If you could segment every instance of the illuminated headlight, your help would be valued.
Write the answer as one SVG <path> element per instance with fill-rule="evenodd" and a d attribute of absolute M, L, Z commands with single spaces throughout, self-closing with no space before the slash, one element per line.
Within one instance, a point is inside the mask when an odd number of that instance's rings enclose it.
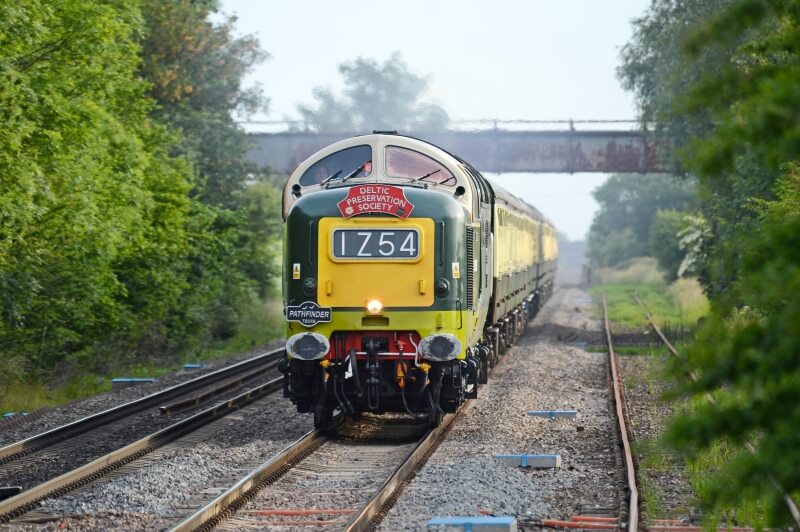
<path fill-rule="evenodd" d="M 369 300 L 366 306 L 368 313 L 375 315 L 380 314 L 383 308 L 383 303 L 375 298 L 374 300 Z"/>
<path fill-rule="evenodd" d="M 461 352 L 461 342 L 457 337 L 451 334 L 433 334 L 422 339 L 419 345 L 419 350 L 426 359 L 437 361 L 449 361 L 455 359 L 457 355 Z"/>
<path fill-rule="evenodd" d="M 312 332 L 305 332 L 294 335 L 287 340 L 286 347 L 287 352 L 294 357 L 303 360 L 313 360 L 320 359 L 328 353 L 330 346 L 328 339 L 324 336 L 318 333 Z"/>

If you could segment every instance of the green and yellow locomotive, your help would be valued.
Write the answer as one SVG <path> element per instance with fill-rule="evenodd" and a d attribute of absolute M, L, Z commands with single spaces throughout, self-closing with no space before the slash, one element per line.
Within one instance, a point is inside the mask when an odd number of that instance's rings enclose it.
<path fill-rule="evenodd" d="M 465 161 L 427 142 L 393 133 L 378 133 L 343 140 L 319 151 L 297 167 L 287 180 L 282 201 L 285 224 L 283 293 L 287 326 L 287 358 L 281 365 L 286 376 L 284 392 L 302 412 L 313 412 L 316 427 L 327 426 L 335 409 L 345 412 L 404 412 L 438 425 L 444 412 L 454 412 L 466 399 L 476 397 L 478 385 L 487 381 L 488 372 L 508 346 L 512 344 L 552 291 L 557 253 L 554 227 L 535 209 L 489 181 Z"/>

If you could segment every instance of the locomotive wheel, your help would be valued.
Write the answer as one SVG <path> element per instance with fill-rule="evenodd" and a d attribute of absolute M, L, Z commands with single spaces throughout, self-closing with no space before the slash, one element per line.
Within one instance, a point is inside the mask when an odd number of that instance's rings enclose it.
<path fill-rule="evenodd" d="M 436 405 L 432 410 L 429 415 L 428 423 L 431 428 L 435 428 L 439 426 L 443 420 L 444 414 L 440 406 Z"/>
<path fill-rule="evenodd" d="M 488 358 L 485 360 L 481 360 L 481 364 L 480 369 L 478 373 L 478 384 L 487 384 L 488 382 L 489 366 L 489 362 Z"/>
<path fill-rule="evenodd" d="M 317 403 L 314 408 L 314 427 L 317 429 L 328 429 L 332 421 L 333 413 L 331 408 L 321 403 Z"/>

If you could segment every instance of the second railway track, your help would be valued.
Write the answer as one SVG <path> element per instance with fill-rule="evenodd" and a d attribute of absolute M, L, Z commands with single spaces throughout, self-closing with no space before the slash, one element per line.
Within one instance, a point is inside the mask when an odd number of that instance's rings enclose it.
<path fill-rule="evenodd" d="M 279 377 L 275 368 L 283 350 L 275 350 L 196 378 L 186 382 L 39 434 L 0 448 L 0 485 L 19 486 L 24 490 L 49 480 L 151 433 L 156 429 L 168 427 L 180 419 L 166 415 L 181 410 L 185 416 L 190 407 L 198 407 L 207 402 L 227 395 L 232 397 L 247 387 Z M 161 406 L 166 406 L 167 411 L 158 411 Z"/>

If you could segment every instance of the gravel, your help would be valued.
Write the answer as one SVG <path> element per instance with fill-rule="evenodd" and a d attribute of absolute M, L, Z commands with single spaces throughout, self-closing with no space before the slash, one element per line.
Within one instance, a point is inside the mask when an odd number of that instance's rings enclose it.
<path fill-rule="evenodd" d="M 432 517 L 475 515 L 482 513 L 516 516 L 521 524 L 544 518 L 566 518 L 580 512 L 617 513 L 620 491 L 623 487 L 614 421 L 609 413 L 607 354 L 588 352 L 576 346 L 594 345 L 602 342 L 598 323 L 591 317 L 592 303 L 586 292 L 576 288 L 565 288 L 557 291 L 524 336 L 495 369 L 487 386 L 480 390 L 478 400 L 457 423 L 447 438 L 412 482 L 382 524 L 381 530 L 421 530 Z M 542 453 L 562 455 L 562 467 L 555 470 L 526 470 L 505 465 L 493 459 L 492 454 Z M 534 409 L 577 409 L 579 418 L 553 420 L 527 416 L 526 411 Z"/>
<path fill-rule="evenodd" d="M 592 302 L 586 292 L 573 287 L 558 290 L 515 347 L 504 357 L 474 402 L 425 466 L 420 471 L 384 521 L 381 530 L 420 530 L 434 516 L 491 514 L 517 516 L 521 525 L 545 518 L 566 518 L 577 513 L 617 513 L 623 481 L 614 420 L 609 411 L 607 354 L 586 352 L 582 347 L 603 343 L 598 322 L 591 318 Z M 46 528 L 151 530 L 167 528 L 214 496 L 214 488 L 224 487 L 301 436 L 311 428 L 311 415 L 298 415 L 289 401 L 275 395 L 211 425 L 203 437 L 191 436 L 183 443 L 171 445 L 143 460 L 127 466 L 127 470 L 58 499 L 44 502 L 41 509 L 64 517 L 48 524 Z M 312 488 L 316 495 L 305 503 L 320 502 L 320 493 L 329 490 L 340 498 L 336 475 L 321 483 L 309 474 L 315 462 L 306 464 L 262 495 L 274 507 L 303 507 L 305 492 Z M 149 386 L 99 396 L 79 403 L 87 414 L 128 400 L 199 375 L 195 370 L 163 379 Z M 563 457 L 560 470 L 526 470 L 505 465 L 492 458 L 493 453 L 556 453 Z M 578 409 L 578 418 L 549 420 L 525 415 L 531 409 Z M 330 464 L 352 452 L 354 444 L 338 443 L 314 460 Z M 69 411 L 38 420 L 51 427 L 82 416 Z M 363 498 L 356 488 L 372 491 L 375 478 L 365 478 L 354 483 L 353 501 Z M 352 461 L 382 459 L 361 453 Z M 634 411 L 638 402 L 629 396 Z"/>

